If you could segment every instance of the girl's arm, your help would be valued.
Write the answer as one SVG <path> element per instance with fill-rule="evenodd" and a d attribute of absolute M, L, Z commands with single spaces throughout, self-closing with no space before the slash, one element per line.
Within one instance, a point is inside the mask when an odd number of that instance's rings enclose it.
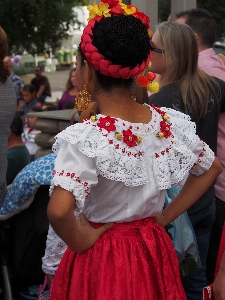
<path fill-rule="evenodd" d="M 182 189 L 176 198 L 164 209 L 162 213 L 154 217 L 155 221 L 164 227 L 171 223 L 174 220 L 184 212 L 196 202 L 207 190 L 211 186 L 222 171 L 222 167 L 218 159 L 215 158 L 209 170 L 204 173 L 200 176 L 197 176 L 190 174 L 187 179 Z"/>
<path fill-rule="evenodd" d="M 112 227 L 112 223 L 105 224 L 97 229 L 93 228 L 88 221 L 84 215 L 85 214 L 81 214 L 77 220 L 74 216 L 75 199 L 72 193 L 64 189 L 59 186 L 55 186 L 54 190 L 49 203 L 47 212 L 49 220 L 53 228 L 58 235 L 68 246 L 71 250 L 78 253 L 86 250 L 93 246 L 95 242 L 96 242 L 103 233 Z"/>
<path fill-rule="evenodd" d="M 215 299 L 216 300 L 225 300 L 225 252 L 224 252 L 220 265 L 219 271 L 217 276 L 213 285 L 213 292 Z"/>

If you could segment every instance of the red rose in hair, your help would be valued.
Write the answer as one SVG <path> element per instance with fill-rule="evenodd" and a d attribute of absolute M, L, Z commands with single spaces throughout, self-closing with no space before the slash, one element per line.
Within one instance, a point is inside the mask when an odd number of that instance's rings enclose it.
<path fill-rule="evenodd" d="M 101 0 L 101 2 L 106 3 L 110 4 L 109 5 L 109 8 L 111 8 L 115 6 L 119 3 L 119 0 Z"/>
<path fill-rule="evenodd" d="M 126 130 L 123 130 L 123 141 L 130 147 L 138 146 L 137 145 L 137 136 L 133 134 L 131 130 L 129 128 L 128 130 L 124 131 Z"/>
<path fill-rule="evenodd" d="M 114 118 L 110 118 L 112 117 L 108 116 L 104 118 L 102 117 L 99 118 L 99 123 L 96 124 L 101 128 L 103 128 L 109 132 L 117 130 L 116 129 L 115 123 L 116 119 Z"/>
<path fill-rule="evenodd" d="M 135 17 L 141 20 L 144 25 L 145 25 L 148 30 L 149 28 L 149 26 L 150 20 L 148 16 L 142 12 L 137 11 L 132 15 Z"/>

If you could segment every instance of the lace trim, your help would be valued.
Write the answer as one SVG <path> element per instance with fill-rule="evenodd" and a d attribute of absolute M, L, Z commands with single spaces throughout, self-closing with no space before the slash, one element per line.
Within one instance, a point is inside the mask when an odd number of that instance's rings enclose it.
<path fill-rule="evenodd" d="M 81 182 L 81 180 L 74 174 L 76 173 L 71 173 L 63 170 L 59 172 L 55 170 L 54 169 L 53 174 L 54 176 L 51 182 L 50 191 L 49 191 L 51 196 L 55 186 L 60 186 L 66 190 L 73 193 L 74 196 L 76 200 L 76 204 L 79 211 L 82 211 L 84 204 L 85 200 L 87 200 L 89 196 L 90 192 L 90 188 L 87 182 Z"/>
<path fill-rule="evenodd" d="M 96 166 L 100 175 L 108 179 L 124 182 L 126 186 L 136 186 L 146 184 L 152 174 L 146 167 L 153 162 L 153 172 L 159 189 L 164 189 L 168 188 L 173 184 L 180 182 L 198 160 L 198 157 L 191 151 L 196 150 L 196 145 L 199 144 L 199 139 L 195 132 L 195 124 L 191 122 L 189 116 L 171 109 L 162 108 L 169 117 L 171 125 L 170 129 L 172 133 L 166 138 L 158 138 L 157 135 L 160 129 L 160 124 L 162 117 L 158 112 L 152 109 L 152 120 L 147 124 L 132 124 L 132 132 L 143 138 L 143 142 L 134 147 L 129 147 L 117 139 L 114 131 L 109 132 L 103 128 L 99 128 L 95 123 L 88 120 L 81 124 L 72 125 L 56 136 L 56 142 L 53 146 L 53 151 L 57 153 L 62 144 L 66 141 L 71 144 L 77 144 L 79 151 L 88 157 L 95 157 Z M 202 170 L 208 169 L 212 162 L 213 155 L 208 148 L 207 152 L 210 152 L 198 167 L 197 166 L 192 169 L 193 174 L 199 174 L 203 172 Z M 125 130 L 131 128 L 131 123 L 118 119 L 115 126 Z"/>
<path fill-rule="evenodd" d="M 214 154 L 211 150 L 210 152 L 209 146 L 202 141 L 203 146 L 202 150 L 199 155 L 197 162 L 197 164 L 196 162 L 192 168 L 191 167 L 190 173 L 196 176 L 200 176 L 201 175 L 206 171 L 209 169 L 209 165 L 211 167 L 212 164 L 215 158 Z M 208 155 L 205 154 L 208 153 Z"/>

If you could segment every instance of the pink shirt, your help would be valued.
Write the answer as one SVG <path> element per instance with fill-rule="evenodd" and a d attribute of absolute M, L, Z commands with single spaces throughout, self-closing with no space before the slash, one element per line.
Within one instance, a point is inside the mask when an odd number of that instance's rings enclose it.
<path fill-rule="evenodd" d="M 213 76 L 225 81 L 225 65 L 223 61 L 214 52 L 213 48 L 209 48 L 200 52 L 199 53 L 198 60 L 198 64 L 199 68 L 206 72 L 208 75 Z M 217 150 L 217 156 L 221 163 L 223 167 L 223 172 L 218 178 L 215 185 L 215 193 L 217 197 L 221 200 L 225 201 L 225 113 L 221 113 L 218 125 L 218 129 Z"/>

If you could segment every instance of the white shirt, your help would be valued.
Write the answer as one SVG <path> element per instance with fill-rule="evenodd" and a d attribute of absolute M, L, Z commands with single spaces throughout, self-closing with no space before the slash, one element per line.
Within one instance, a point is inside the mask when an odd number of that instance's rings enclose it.
<path fill-rule="evenodd" d="M 152 112 L 152 119 L 148 124 L 132 123 L 116 118 L 112 118 L 97 114 L 97 119 L 93 121 L 88 120 L 83 123 L 71 126 L 56 136 L 56 142 L 52 148 L 57 154 L 54 173 L 50 191 L 58 185 L 74 194 L 78 211 L 83 211 L 89 220 L 97 223 L 116 222 L 126 222 L 154 216 L 163 209 L 166 189 L 172 186 L 182 184 L 182 180 L 186 179 L 189 171 L 197 176 L 202 174 L 209 169 L 214 159 L 214 154 L 209 148 L 195 133 L 195 124 L 190 121 L 190 117 L 177 111 L 166 108 L 162 108 L 158 111 L 149 106 Z M 55 266 L 54 254 L 49 255 L 48 246 L 52 253 L 58 249 L 52 251 L 54 242 L 49 247 L 47 239 L 46 255 L 43 259 L 43 270 L 48 274 L 49 259 L 54 261 Z M 169 133 L 167 138 L 158 136 L 159 131 L 166 133 L 165 126 Z M 164 114 L 170 117 L 166 122 L 163 118 Z M 118 139 L 118 133 L 121 135 L 122 139 Z M 129 133 L 126 141 L 125 133 Z M 131 146 L 126 144 L 131 142 Z"/>

